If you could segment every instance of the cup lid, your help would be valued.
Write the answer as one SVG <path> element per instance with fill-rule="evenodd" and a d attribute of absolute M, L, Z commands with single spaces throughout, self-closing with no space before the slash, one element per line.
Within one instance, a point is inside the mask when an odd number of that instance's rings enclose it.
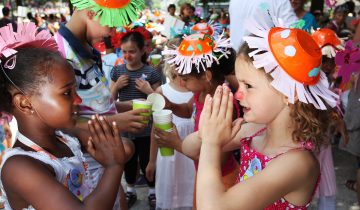
<path fill-rule="evenodd" d="M 152 103 L 152 111 L 159 111 L 163 109 L 164 109 L 165 105 L 165 101 L 164 97 L 160 94 L 156 93 L 151 93 L 153 94 L 148 95 L 147 100 L 148 101 Z"/>

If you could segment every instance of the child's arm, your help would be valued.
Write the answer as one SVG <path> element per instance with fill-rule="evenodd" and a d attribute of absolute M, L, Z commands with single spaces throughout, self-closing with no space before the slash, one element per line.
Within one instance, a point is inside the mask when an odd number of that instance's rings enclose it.
<path fill-rule="evenodd" d="M 165 101 L 166 99 L 166 104 L 165 108 L 168 109 L 172 110 L 174 114 L 180 117 L 185 118 L 189 118 L 192 116 L 193 110 L 194 99 L 193 98 L 191 99 L 186 103 L 181 104 L 177 104 L 170 102 L 164 95 Z"/>
<path fill-rule="evenodd" d="M 198 160 L 199 159 L 201 144 L 201 139 L 199 139 L 198 134 L 198 132 L 196 132 L 189 134 L 183 141 L 182 146 L 182 150 L 183 154 L 194 160 Z"/>
<path fill-rule="evenodd" d="M 153 124 L 150 136 L 150 151 L 149 162 L 146 168 L 146 176 L 149 181 L 153 181 L 154 180 L 156 165 L 157 156 L 158 148 L 157 142 L 155 141 L 154 130 L 154 126 Z M 162 94 L 162 89 L 160 85 L 159 87 L 157 87 L 155 92 L 158 93 Z"/>
<path fill-rule="evenodd" d="M 206 97 L 204 108 L 200 120 L 200 130 L 202 141 L 197 180 L 197 204 L 199 209 L 213 210 L 222 209 L 262 209 L 283 197 L 287 199 L 292 203 L 297 203 L 301 205 L 307 204 L 311 197 L 319 175 L 319 165 L 312 153 L 307 151 L 295 150 L 287 153 L 271 161 L 266 168 L 259 172 L 255 175 L 237 184 L 226 191 L 223 184 L 221 176 L 221 168 L 220 159 L 223 145 L 230 141 L 232 134 L 232 125 L 231 121 L 233 105 L 232 104 L 233 96 L 225 86 L 217 89 L 213 99 L 209 96 Z"/>
<path fill-rule="evenodd" d="M 112 210 L 120 184 L 123 167 L 125 163 L 125 158 L 124 149 L 119 132 L 115 124 L 111 128 L 102 118 L 91 120 L 90 129 L 92 135 L 88 149 L 93 157 L 104 166 L 104 173 L 99 183 L 92 193 L 82 201 L 77 198 L 67 189 L 55 179 L 53 170 L 44 164 L 30 157 L 17 155 L 9 158 L 3 167 L 1 177 L 4 187 L 11 205 L 15 209 L 20 209 L 25 208 L 31 205 L 36 209 L 51 210 L 60 210 L 71 209 L 76 210 L 80 209 L 99 210 L 97 209 Z"/>
<path fill-rule="evenodd" d="M 123 88 L 127 86 L 129 82 L 129 76 L 127 75 L 122 75 L 115 81 L 117 82 L 111 81 L 110 82 L 110 90 L 112 95 L 115 100 L 119 97 L 117 97 L 118 95 L 118 91 Z"/>
<path fill-rule="evenodd" d="M 154 126 L 153 125 L 151 132 L 150 141 L 151 139 L 150 151 L 150 155 L 148 164 L 146 168 L 146 176 L 149 181 L 153 181 L 154 180 L 156 165 L 157 156 L 158 148 L 157 142 L 155 140 L 154 130 Z"/>

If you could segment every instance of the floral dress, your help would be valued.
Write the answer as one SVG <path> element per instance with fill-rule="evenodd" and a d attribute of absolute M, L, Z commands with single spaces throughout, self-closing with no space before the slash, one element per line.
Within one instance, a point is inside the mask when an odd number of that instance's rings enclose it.
<path fill-rule="evenodd" d="M 241 141 L 241 152 L 240 171 L 238 179 L 237 178 L 237 183 L 244 181 L 260 172 L 261 170 L 265 168 L 268 163 L 272 160 L 286 153 L 286 152 L 278 154 L 274 157 L 269 157 L 262 154 L 254 150 L 250 147 L 252 140 L 254 137 L 259 135 L 264 132 L 267 128 L 263 128 L 252 136 L 239 140 Z M 319 182 L 319 177 L 311 197 L 311 198 L 307 204 L 303 206 L 299 206 L 289 203 L 285 198 L 281 198 L 277 201 L 270 205 L 265 208 L 265 210 L 306 210 L 309 206 Z M 300 147 L 288 150 L 288 151 L 297 150 L 313 150 L 313 145 L 308 142 L 304 142 Z"/>
<path fill-rule="evenodd" d="M 3 165 L 7 159 L 13 156 L 18 155 L 22 155 L 31 157 L 40 161 L 47 165 L 51 166 L 54 170 L 56 176 L 55 178 L 67 188 L 70 189 L 68 190 L 82 202 L 90 193 L 93 189 L 92 183 L 90 180 L 90 175 L 87 169 L 87 165 L 84 160 L 83 153 L 81 152 L 80 145 L 77 139 L 64 134 L 61 132 L 56 132 L 57 136 L 59 140 L 66 144 L 71 150 L 74 156 L 70 157 L 57 158 L 43 149 L 25 136 L 20 133 L 17 134 L 17 139 L 25 145 L 31 148 L 36 151 L 26 151 L 20 148 L 13 148 L 7 149 L 3 158 Z M 5 210 L 12 210 L 4 192 L 3 193 L 3 197 L 5 201 Z M 34 208 L 31 205 L 23 210 L 33 210 Z"/>

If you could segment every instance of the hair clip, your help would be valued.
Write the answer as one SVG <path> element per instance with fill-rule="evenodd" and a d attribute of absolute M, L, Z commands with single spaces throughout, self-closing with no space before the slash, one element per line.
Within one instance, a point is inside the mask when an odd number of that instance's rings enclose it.
<path fill-rule="evenodd" d="M 4 64 L 4 68 L 12 70 L 12 68 L 13 70 L 16 64 L 16 61 L 17 55 L 14 55 L 14 56 L 7 60 Z"/>

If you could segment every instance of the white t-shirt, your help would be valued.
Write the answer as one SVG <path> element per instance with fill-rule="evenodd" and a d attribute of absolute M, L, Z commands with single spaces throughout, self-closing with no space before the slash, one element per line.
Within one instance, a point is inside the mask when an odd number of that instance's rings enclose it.
<path fill-rule="evenodd" d="M 231 42 L 234 49 L 238 52 L 239 49 L 243 42 L 243 35 L 249 35 L 245 27 L 245 21 L 254 16 L 256 16 L 258 12 L 263 11 L 265 12 L 268 9 L 271 14 L 278 18 L 282 19 L 286 25 L 290 25 L 298 20 L 292 8 L 289 0 L 231 0 L 229 8 L 230 20 L 230 24 Z"/>

